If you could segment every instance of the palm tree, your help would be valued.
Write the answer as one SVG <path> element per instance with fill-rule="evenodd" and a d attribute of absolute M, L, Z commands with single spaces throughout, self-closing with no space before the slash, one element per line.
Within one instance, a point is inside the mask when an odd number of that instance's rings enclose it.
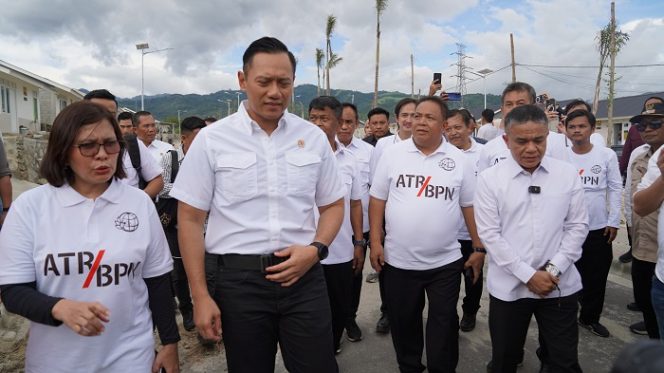
<path fill-rule="evenodd" d="M 332 55 L 331 42 L 331 37 L 333 32 L 336 25 L 337 18 L 333 15 L 329 15 L 327 19 L 326 30 L 326 49 L 325 53 L 326 57 L 326 71 L 325 69 L 326 77 L 326 94 L 330 96 L 330 74 L 329 74 L 331 55 Z"/>
<path fill-rule="evenodd" d="M 380 33 L 381 35 L 380 26 L 380 18 L 382 13 L 387 7 L 388 0 L 376 0 L 376 16 L 377 14 L 376 23 L 376 52 L 375 73 L 374 96 L 373 98 L 372 107 L 376 108 L 378 100 L 378 85 L 379 73 L 380 51 Z"/>
<path fill-rule="evenodd" d="M 320 72 L 322 66 L 323 68 L 323 59 L 325 58 L 325 54 L 323 50 L 319 48 L 316 48 L 315 54 L 315 58 L 317 67 L 317 76 L 318 80 L 317 91 L 317 96 L 320 96 L 321 85 L 321 81 Z"/>
<path fill-rule="evenodd" d="M 600 57 L 600 62 L 595 87 L 593 103 L 592 108 L 593 114 L 597 113 L 598 108 L 603 69 L 606 65 L 607 60 L 611 53 L 611 30 L 614 29 L 615 35 L 615 50 L 616 55 L 629 39 L 629 34 L 615 29 L 611 21 L 599 33 L 596 38 L 597 42 L 597 47 Z M 611 91 L 608 95 L 612 95 Z"/>
<path fill-rule="evenodd" d="M 328 71 L 333 68 L 337 66 L 343 59 L 343 58 L 339 56 L 335 53 L 330 54 L 330 58 L 327 65 Z M 330 90 L 328 86 L 328 91 L 327 95 L 330 95 Z"/>

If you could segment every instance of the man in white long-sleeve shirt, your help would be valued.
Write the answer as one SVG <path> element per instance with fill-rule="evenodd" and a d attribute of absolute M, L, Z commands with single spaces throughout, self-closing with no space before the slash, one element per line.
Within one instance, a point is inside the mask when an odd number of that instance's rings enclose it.
<path fill-rule="evenodd" d="M 537 319 L 542 347 L 539 355 L 543 363 L 555 371 L 580 372 L 578 357 L 577 293 L 582 289 L 580 276 L 574 264 L 582 255 L 581 247 L 588 232 L 588 218 L 584 203 L 583 188 L 573 165 L 545 156 L 548 131 L 547 118 L 542 110 L 533 105 L 524 105 L 513 109 L 505 118 L 505 139 L 512 156 L 479 174 L 474 204 L 478 233 L 489 255 L 487 286 L 490 293 L 489 323 L 492 342 L 493 372 L 514 372 L 519 361 L 532 315 Z"/>

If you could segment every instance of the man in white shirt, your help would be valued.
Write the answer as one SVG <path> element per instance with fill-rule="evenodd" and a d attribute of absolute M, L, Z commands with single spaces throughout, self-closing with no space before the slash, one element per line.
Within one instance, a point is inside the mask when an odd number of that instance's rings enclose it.
<path fill-rule="evenodd" d="M 426 328 L 427 369 L 432 372 L 454 372 L 458 362 L 458 317 L 456 309 L 460 286 L 460 271 L 471 266 L 477 277 L 483 264 L 484 252 L 475 230 L 472 202 L 475 180 L 472 167 L 461 151 L 442 138 L 448 109 L 440 97 L 424 97 L 417 103 L 412 138 L 393 146 L 379 161 L 370 191 L 371 262 L 376 271 L 384 271 L 385 294 L 393 341 L 399 367 L 402 372 L 422 372 L 426 367 L 421 363 L 424 344 L 422 312 L 427 295 L 429 310 Z M 457 236 L 462 214 L 471 234 L 476 251 L 464 264 Z M 385 221 L 385 245 L 381 245 L 383 221 Z"/>
<path fill-rule="evenodd" d="M 478 176 L 478 159 L 479 153 L 483 145 L 476 142 L 472 136 L 473 130 L 472 119 L 467 110 L 462 110 L 454 109 L 449 113 L 445 130 L 446 137 L 449 142 L 463 152 L 469 161 L 468 164 L 472 166 L 474 178 Z M 476 320 L 476 314 L 480 307 L 480 302 L 483 286 L 483 273 L 481 269 L 478 277 L 475 277 L 473 271 L 464 271 L 464 284 L 466 296 L 463 299 L 462 307 L 463 311 L 463 316 L 459 325 L 460 330 L 464 332 L 470 332 L 475 328 Z M 468 260 L 474 251 L 472 239 L 465 223 L 461 221 L 457 238 L 461 246 L 461 250 L 464 261 Z"/>
<path fill-rule="evenodd" d="M 651 290 L 652 304 L 658 323 L 660 339 L 664 336 L 664 218 L 661 206 L 664 201 L 664 182 L 662 175 L 664 168 L 664 154 L 661 147 L 654 153 L 648 162 L 648 167 L 647 171 L 638 187 L 639 191 L 634 194 L 633 203 L 634 212 L 643 218 L 659 209 L 657 230 L 658 254 Z M 656 104 L 641 115 L 631 118 L 630 121 L 638 123 L 644 129 L 648 127 L 654 130 L 660 130 L 664 121 L 664 104 Z"/>
<path fill-rule="evenodd" d="M 228 370 L 234 372 L 273 372 L 278 343 L 287 370 L 298 372 L 338 372 L 334 355 L 330 307 L 322 268 L 319 262 L 327 257 L 328 248 L 342 224 L 344 190 L 338 174 L 335 157 L 324 134 L 310 123 L 286 111 L 292 94 L 296 62 L 293 55 L 280 40 L 264 36 L 250 44 L 243 56 L 243 70 L 238 72 L 238 80 L 247 97 L 236 113 L 200 131 L 188 151 L 170 195 L 180 201 L 178 208 L 179 244 L 191 288 L 196 325 L 204 338 L 220 341 L 222 329 Z M 206 251 L 217 256 L 218 266 L 214 300 L 208 292 L 203 257 Z M 314 221 L 316 205 L 320 213 L 317 226 Z M 204 236 L 203 229 L 209 210 L 208 228 Z"/>
<path fill-rule="evenodd" d="M 157 129 L 155 120 L 152 114 L 147 111 L 139 111 L 134 114 L 133 119 L 136 135 L 143 143 L 147 147 L 149 152 L 155 160 L 160 164 L 163 157 L 169 150 L 175 150 L 171 144 L 156 139 Z"/>
<path fill-rule="evenodd" d="M 583 255 L 576 263 L 582 279 L 583 289 L 579 319 L 579 325 L 602 337 L 608 337 L 610 333 L 606 327 L 599 322 L 603 308 L 607 279 L 613 257 L 612 245 L 620 225 L 622 182 L 617 157 L 614 151 L 606 147 L 599 147 L 591 143 L 591 135 L 595 129 L 596 120 L 593 114 L 585 110 L 577 110 L 570 113 L 565 120 L 566 133 L 572 145 L 568 150 L 570 164 L 575 166 L 584 189 L 584 193 L 589 219 L 589 233 L 582 247 Z"/>
<path fill-rule="evenodd" d="M 362 259 L 364 263 L 369 237 L 368 206 L 369 202 L 369 183 L 370 162 L 374 147 L 358 138 L 354 136 L 355 130 L 358 128 L 359 120 L 356 106 L 351 103 L 342 103 L 342 115 L 340 125 L 337 134 L 337 138 L 341 146 L 351 150 L 355 158 L 360 175 L 360 180 L 362 191 L 362 196 L 361 201 L 362 205 L 363 237 L 359 242 L 355 240 L 354 245 L 359 244 L 363 246 Z M 353 282 L 350 313 L 348 321 L 346 325 L 346 336 L 349 341 L 356 342 L 362 340 L 362 332 L 356 321 L 356 317 L 359 306 L 362 285 L 363 279 L 362 268 L 356 268 L 353 278 Z"/>
<path fill-rule="evenodd" d="M 342 112 L 342 105 L 336 98 L 329 96 L 320 96 L 312 100 L 309 105 L 309 121 L 318 126 L 325 134 L 336 158 L 339 175 L 345 190 L 344 203 L 344 218 L 339 232 L 329 247 L 329 256 L 321 262 L 325 275 L 332 316 L 333 342 L 336 354 L 341 351 L 340 342 L 350 314 L 352 294 L 352 287 L 353 273 L 361 270 L 364 263 L 364 251 L 362 225 L 362 210 L 361 199 L 364 195 L 360 181 L 360 177 L 355 158 L 352 152 L 335 140 Z"/>
<path fill-rule="evenodd" d="M 123 155 L 123 167 L 127 177 L 119 180 L 129 185 L 144 190 L 153 200 L 163 188 L 163 180 L 160 165 L 161 159 L 156 160 L 150 156 L 148 150 L 142 142 L 136 140 L 133 130 L 129 132 L 121 127 L 124 136 L 127 143 L 127 149 Z M 112 113 L 116 115 L 118 107 L 116 97 L 106 89 L 99 89 L 88 92 L 84 99 L 103 106 Z"/>
<path fill-rule="evenodd" d="M 537 351 L 543 365 L 556 371 L 579 372 L 578 355 L 577 294 L 581 287 L 581 278 L 574 264 L 581 256 L 581 247 L 588 232 L 587 209 L 578 207 L 584 206 L 584 192 L 577 173 L 571 164 L 545 156 L 548 135 L 547 118 L 544 112 L 534 105 L 525 105 L 512 109 L 505 119 L 505 138 L 511 154 L 507 159 L 481 173 L 478 178 L 474 206 L 478 232 L 489 254 L 489 266 L 487 284 L 490 295 L 489 325 L 492 343 L 492 369 L 496 372 L 514 372 L 521 358 L 529 323 L 533 314 L 537 319 L 542 347 Z"/>
<path fill-rule="evenodd" d="M 500 130 L 494 126 L 493 121 L 494 115 L 494 111 L 491 109 L 486 109 L 482 111 L 481 116 L 482 125 L 479 129 L 477 133 L 477 137 L 488 141 L 492 140 L 500 135 Z"/>

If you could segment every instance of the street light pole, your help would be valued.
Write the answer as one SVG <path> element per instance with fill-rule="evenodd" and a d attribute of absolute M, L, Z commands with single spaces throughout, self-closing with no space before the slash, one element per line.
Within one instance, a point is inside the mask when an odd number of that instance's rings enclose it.
<path fill-rule="evenodd" d="M 476 72 L 469 70 L 466 71 L 468 72 L 478 76 L 482 78 L 483 82 L 483 86 L 484 104 L 484 109 L 488 108 L 487 107 L 487 99 L 486 86 L 486 82 L 485 80 L 486 76 L 494 72 L 493 70 L 486 68 Z"/>
<path fill-rule="evenodd" d="M 144 109 L 144 56 L 147 54 L 165 51 L 167 50 L 171 50 L 174 48 L 165 48 L 152 51 L 145 51 L 150 48 L 148 43 L 141 43 L 136 45 L 136 49 L 141 52 L 141 111 L 145 110 Z"/>
<path fill-rule="evenodd" d="M 181 122 L 181 117 L 180 113 L 182 112 L 186 113 L 188 111 L 186 110 L 177 110 L 178 126 Z"/>
<path fill-rule="evenodd" d="M 237 92 L 237 106 L 238 110 L 240 106 L 240 98 L 241 92 Z"/>

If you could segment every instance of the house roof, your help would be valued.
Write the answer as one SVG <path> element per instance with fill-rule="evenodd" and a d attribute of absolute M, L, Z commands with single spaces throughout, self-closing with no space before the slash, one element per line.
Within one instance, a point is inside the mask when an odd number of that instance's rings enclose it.
<path fill-rule="evenodd" d="M 647 93 L 639 95 L 615 98 L 613 106 L 613 117 L 631 117 L 640 113 L 644 103 L 648 97 L 656 96 L 664 98 L 664 91 Z M 596 116 L 598 119 L 607 118 L 608 116 L 608 100 L 600 100 Z M 568 103 L 572 101 L 571 99 L 569 100 L 559 101 L 559 104 L 564 107 Z"/>
<path fill-rule="evenodd" d="M 0 59 L 0 71 L 3 71 L 11 75 L 18 75 L 20 78 L 25 79 L 38 86 L 49 89 L 73 94 L 75 96 L 80 99 L 84 97 L 83 93 L 79 91 L 35 74 Z"/>

